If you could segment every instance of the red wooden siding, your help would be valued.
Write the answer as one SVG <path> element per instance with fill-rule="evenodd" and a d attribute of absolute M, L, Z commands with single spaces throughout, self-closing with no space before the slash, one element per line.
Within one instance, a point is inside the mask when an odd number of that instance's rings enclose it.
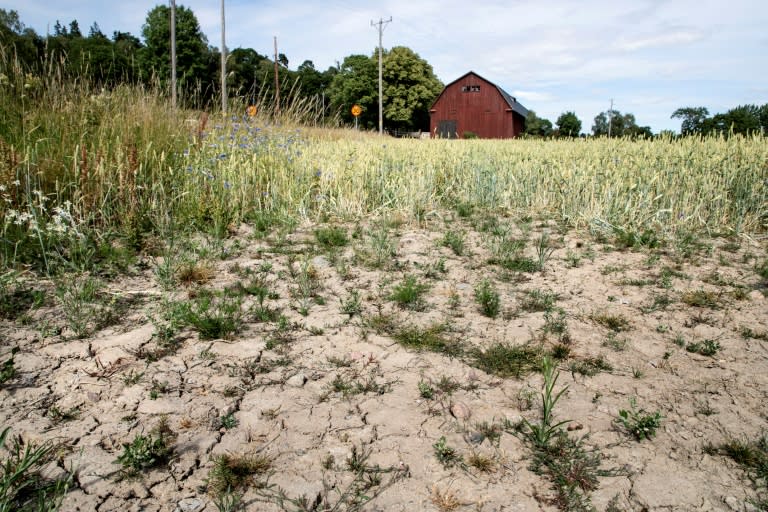
<path fill-rule="evenodd" d="M 432 136 L 447 136 L 446 130 L 455 128 L 455 133 L 450 133 L 451 137 L 463 138 L 467 132 L 471 132 L 481 138 L 512 138 L 520 135 L 524 127 L 524 117 L 513 110 L 496 85 L 471 72 L 447 85 L 430 110 L 430 129 Z"/>

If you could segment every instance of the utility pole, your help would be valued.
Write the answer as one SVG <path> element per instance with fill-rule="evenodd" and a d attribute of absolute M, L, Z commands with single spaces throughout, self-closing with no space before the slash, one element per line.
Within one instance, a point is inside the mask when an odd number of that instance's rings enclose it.
<path fill-rule="evenodd" d="M 383 96 L 382 73 L 382 37 L 384 26 L 392 21 L 392 16 L 386 21 L 380 18 L 378 23 L 371 22 L 371 26 L 375 27 L 378 26 L 379 39 L 378 52 L 378 89 L 379 125 L 379 134 L 383 135 Z"/>
<path fill-rule="evenodd" d="M 279 79 L 278 56 L 277 38 L 278 37 L 274 36 L 274 64 L 275 86 L 275 111 L 276 115 L 280 115 L 280 94 Z"/>
<path fill-rule="evenodd" d="M 608 114 L 608 136 L 610 139 L 611 135 L 612 122 L 613 108 L 613 98 L 611 98 L 610 103 L 610 108 Z"/>
<path fill-rule="evenodd" d="M 224 0 L 221 0 L 221 89 L 222 113 L 227 114 L 227 79 L 226 81 L 227 67 L 226 63 L 227 57 L 227 53 L 225 33 L 225 5 Z"/>
<path fill-rule="evenodd" d="M 170 0 L 171 8 L 170 16 L 171 58 L 171 95 L 172 107 L 176 109 L 177 101 L 176 55 L 176 25 L 175 21 L 176 15 L 176 9 L 175 0 Z"/>

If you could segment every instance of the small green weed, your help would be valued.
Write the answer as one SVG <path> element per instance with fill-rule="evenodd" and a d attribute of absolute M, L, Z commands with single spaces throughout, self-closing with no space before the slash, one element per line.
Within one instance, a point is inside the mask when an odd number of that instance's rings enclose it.
<path fill-rule="evenodd" d="M 444 235 L 440 242 L 440 245 L 451 249 L 456 256 L 463 256 L 465 253 L 465 236 L 463 232 L 449 230 Z"/>
<path fill-rule="evenodd" d="M 627 248 L 636 249 L 641 247 L 650 249 L 659 247 L 662 243 L 654 231 L 647 229 L 640 231 L 631 228 L 614 227 L 615 244 L 620 248 Z"/>
<path fill-rule="evenodd" d="M 488 373 L 502 377 L 513 377 L 517 378 L 537 370 L 541 363 L 541 352 L 540 348 L 528 345 L 514 346 L 503 343 L 495 343 L 485 350 L 473 349 L 469 353 L 470 364 Z"/>
<path fill-rule="evenodd" d="M 219 293 L 203 289 L 198 292 L 197 296 L 183 307 L 183 318 L 186 324 L 193 326 L 204 340 L 226 338 L 240 331 L 243 322 L 242 301 L 241 297 L 225 293 Z"/>
<path fill-rule="evenodd" d="M 230 430 L 234 428 L 238 425 L 238 421 L 234 413 L 228 413 L 220 418 L 219 422 L 221 427 L 227 430 Z"/>
<path fill-rule="evenodd" d="M 3 457 L 0 461 L 0 512 L 23 511 L 54 511 L 58 509 L 65 494 L 72 484 L 73 478 L 71 474 L 57 480 L 51 480 L 44 477 L 43 469 L 56 459 L 57 446 L 49 441 L 38 445 L 24 440 L 19 436 L 12 438 L 11 442 L 7 444 L 10 428 L 6 427 L 0 433 L 0 449 L 3 449 Z"/>
<path fill-rule="evenodd" d="M 17 347 L 14 347 L 11 351 L 9 358 L 4 361 L 0 367 L 0 385 L 4 384 L 16 376 L 15 359 L 15 355 L 21 350 Z"/>
<path fill-rule="evenodd" d="M 555 302 L 558 298 L 558 294 L 547 290 L 534 289 L 534 290 L 527 291 L 521 301 L 521 307 L 524 311 L 531 312 L 550 311 L 554 306 Z"/>
<path fill-rule="evenodd" d="M 52 405 L 46 410 L 46 415 L 50 421 L 54 424 L 59 424 L 64 422 L 71 421 L 78 418 L 81 412 L 79 407 L 74 407 L 64 410 L 59 409 L 56 405 Z"/>
<path fill-rule="evenodd" d="M 563 429 L 560 428 L 571 420 L 565 420 L 553 424 L 553 415 L 554 407 L 562 396 L 567 391 L 568 385 L 555 394 L 554 390 L 559 374 L 554 363 L 549 358 L 545 357 L 541 362 L 541 370 L 544 377 L 544 385 L 541 393 L 542 407 L 542 417 L 538 424 L 531 423 L 524 419 L 523 422 L 526 428 L 525 435 L 528 440 L 532 443 L 534 447 L 541 449 L 547 447 L 553 438 Z"/>
<path fill-rule="evenodd" d="M 106 325 L 111 318 L 110 309 L 101 293 L 104 286 L 102 282 L 95 278 L 88 276 L 63 279 L 57 285 L 56 294 L 59 304 L 62 308 L 69 327 L 77 338 L 84 338 L 100 327 Z"/>
<path fill-rule="evenodd" d="M 454 467 L 463 463 L 463 460 L 461 456 L 455 448 L 448 446 L 445 436 L 441 436 L 437 442 L 433 444 L 433 448 L 435 456 L 440 463 L 446 468 Z"/>
<path fill-rule="evenodd" d="M 222 497 L 228 492 L 240 491 L 253 482 L 255 477 L 266 474 L 272 465 L 272 460 L 265 455 L 257 454 L 245 454 L 241 455 L 223 454 L 214 458 L 213 467 L 208 474 L 207 483 L 208 492 L 215 497 Z"/>
<path fill-rule="evenodd" d="M 601 355 L 597 357 L 590 357 L 573 361 L 569 364 L 569 369 L 572 373 L 587 376 L 592 376 L 596 375 L 601 371 L 605 371 L 609 372 L 613 370 L 613 368 L 607 360 Z"/>
<path fill-rule="evenodd" d="M 554 248 L 550 246 L 550 237 L 548 232 L 544 231 L 541 234 L 536 247 L 537 257 L 537 271 L 541 271 L 554 252 Z"/>
<path fill-rule="evenodd" d="M 358 255 L 368 266 L 377 269 L 386 268 L 392 266 L 397 255 L 397 244 L 390 236 L 388 232 L 384 227 L 374 231 L 367 237 L 368 247 L 361 250 Z"/>
<path fill-rule="evenodd" d="M 463 346 L 458 342 L 450 338 L 445 335 L 447 328 L 445 324 L 434 324 L 424 328 L 410 325 L 395 329 L 392 336 L 399 344 L 407 348 L 419 350 L 425 350 L 444 354 L 450 357 L 457 357 L 463 355 Z"/>
<path fill-rule="evenodd" d="M 493 459 L 487 455 L 474 451 L 473 450 L 467 458 L 467 464 L 472 467 L 481 472 L 485 473 L 489 473 L 493 471 L 495 466 L 495 463 Z"/>
<path fill-rule="evenodd" d="M 315 230 L 315 238 L 321 246 L 327 250 L 333 249 L 345 246 L 349 243 L 349 238 L 346 229 L 336 226 L 329 226 L 331 227 L 326 227 Z"/>
<path fill-rule="evenodd" d="M 543 333 L 555 335 L 560 342 L 566 342 L 570 341 L 566 316 L 565 310 L 558 308 L 544 312 L 544 317 L 545 323 L 542 329 Z"/>
<path fill-rule="evenodd" d="M 720 299 L 720 294 L 715 292 L 702 289 L 690 290 L 682 294 L 681 299 L 682 302 L 690 306 L 702 308 L 717 309 L 721 308 Z"/>
<path fill-rule="evenodd" d="M 701 342 L 690 343 L 685 347 L 688 352 L 696 353 L 704 356 L 708 356 L 713 357 L 721 348 L 721 346 L 717 340 L 707 339 Z"/>
<path fill-rule="evenodd" d="M 753 339 L 758 339 L 764 341 L 768 341 L 768 331 L 756 331 L 746 326 L 742 326 L 740 330 L 741 336 L 746 339 L 752 338 Z"/>
<path fill-rule="evenodd" d="M 427 382 L 423 380 L 418 383 L 418 388 L 420 397 L 425 399 L 430 400 L 434 398 L 435 392 L 434 388 Z"/>
<path fill-rule="evenodd" d="M 626 339 L 617 337 L 615 332 L 609 333 L 607 339 L 601 345 L 608 347 L 617 352 L 624 351 L 626 348 L 628 343 Z"/>
<path fill-rule="evenodd" d="M 758 491 L 758 497 L 753 504 L 760 510 L 767 510 L 768 502 L 768 437 L 764 434 L 756 441 L 732 439 L 721 445 L 719 451 L 732 459 L 743 467 L 748 473 L 750 479 Z"/>
<path fill-rule="evenodd" d="M 131 386 L 139 383 L 144 375 L 144 372 L 136 372 L 132 369 L 128 374 L 123 376 L 123 383 L 127 386 Z"/>
<path fill-rule="evenodd" d="M 169 446 L 167 437 L 162 434 L 155 436 L 150 434 L 146 436 L 142 435 L 136 435 L 130 443 L 123 443 L 123 453 L 118 456 L 117 460 L 121 465 L 126 474 L 130 476 L 135 476 L 148 469 L 165 464 L 168 460 L 173 448 Z"/>
<path fill-rule="evenodd" d="M 491 282 L 487 279 L 483 279 L 477 286 L 474 291 L 475 295 L 475 299 L 479 306 L 482 313 L 486 316 L 492 318 L 496 318 L 500 311 L 500 295 Z"/>
<path fill-rule="evenodd" d="M 419 282 L 415 275 L 406 275 L 401 283 L 395 286 L 389 298 L 398 304 L 402 308 L 417 311 L 423 311 L 426 307 L 426 303 L 424 299 L 424 295 L 429 289 L 429 285 Z"/>
<path fill-rule="evenodd" d="M 592 313 L 589 318 L 598 324 L 615 332 L 627 331 L 631 329 L 631 325 L 630 321 L 620 314 L 598 313 Z"/>
<path fill-rule="evenodd" d="M 650 439 L 656 435 L 656 430 L 660 427 L 662 416 L 660 412 L 648 413 L 643 409 L 637 409 L 636 400 L 634 397 L 630 399 L 630 410 L 619 410 L 619 422 L 628 432 L 634 436 L 637 441 L 641 441 L 644 439 Z"/>
<path fill-rule="evenodd" d="M 352 290 L 346 299 L 339 298 L 340 304 L 340 310 L 343 314 L 347 314 L 351 320 L 352 316 L 358 315 L 362 312 L 362 308 L 360 296 L 358 290 Z"/>

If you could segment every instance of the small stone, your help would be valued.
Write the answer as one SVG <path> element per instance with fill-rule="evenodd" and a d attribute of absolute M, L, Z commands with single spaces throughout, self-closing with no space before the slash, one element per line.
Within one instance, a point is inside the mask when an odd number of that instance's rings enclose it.
<path fill-rule="evenodd" d="M 753 290 L 748 294 L 749 300 L 757 302 L 761 302 L 765 300 L 765 297 L 761 291 L 757 290 Z"/>
<path fill-rule="evenodd" d="M 298 373 L 287 379 L 286 384 L 292 387 L 300 388 L 304 386 L 307 381 L 307 376 L 303 373 Z"/>
<path fill-rule="evenodd" d="M 454 402 L 450 407 L 450 411 L 453 416 L 457 419 L 462 420 L 466 420 L 471 416 L 471 412 L 468 406 L 461 402 Z"/>
<path fill-rule="evenodd" d="M 329 268 L 331 265 L 327 258 L 323 256 L 317 256 L 312 259 L 312 264 L 315 268 L 320 269 Z"/>
<path fill-rule="evenodd" d="M 180 500 L 177 504 L 176 512 L 196 512 L 202 509 L 205 505 L 203 501 L 197 498 L 187 498 Z"/>
<path fill-rule="evenodd" d="M 583 424 L 577 422 L 573 422 L 568 425 L 567 430 L 570 431 L 582 430 L 584 428 Z"/>

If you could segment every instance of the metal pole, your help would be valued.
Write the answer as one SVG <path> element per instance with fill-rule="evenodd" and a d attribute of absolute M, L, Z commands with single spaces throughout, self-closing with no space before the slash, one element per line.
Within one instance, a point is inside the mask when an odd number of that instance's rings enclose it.
<path fill-rule="evenodd" d="M 379 120 L 378 118 L 379 134 L 383 135 L 383 90 L 382 67 L 382 40 L 383 28 L 386 23 L 390 23 L 393 20 L 391 16 L 387 22 L 380 18 L 378 23 L 371 22 L 371 26 L 378 26 L 379 35 L 378 56 L 379 57 L 378 64 L 378 98 Z"/>
<path fill-rule="evenodd" d="M 280 96 L 279 79 L 278 56 L 277 38 L 274 35 L 274 63 L 275 85 L 275 111 L 276 115 L 280 115 Z"/>
<path fill-rule="evenodd" d="M 225 4 L 224 0 L 221 0 L 221 79 L 221 91 L 222 113 L 227 114 L 227 91 L 226 68 L 227 52 L 225 34 Z"/>
<path fill-rule="evenodd" d="M 171 91 L 172 107 L 175 108 L 177 104 L 177 87 L 176 64 L 177 66 L 176 57 L 176 26 L 175 19 L 176 9 L 175 0 L 170 0 L 171 8 L 170 30 L 171 34 Z"/>
<path fill-rule="evenodd" d="M 608 115 L 608 136 L 610 139 L 611 135 L 611 130 L 613 110 L 613 99 L 611 99 L 611 104 Z"/>

